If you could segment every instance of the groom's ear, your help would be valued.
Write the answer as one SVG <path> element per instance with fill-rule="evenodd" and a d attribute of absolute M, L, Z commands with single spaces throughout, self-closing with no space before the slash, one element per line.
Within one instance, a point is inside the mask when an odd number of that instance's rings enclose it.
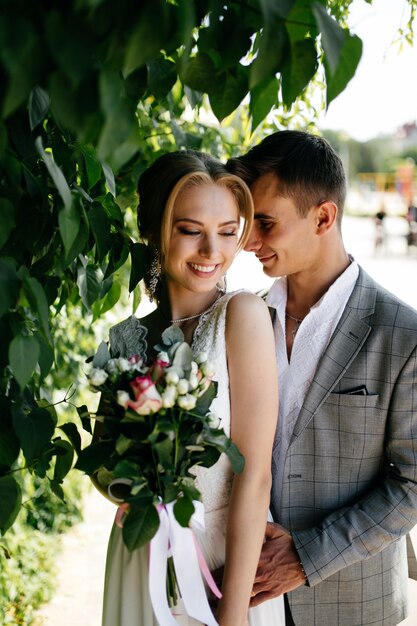
<path fill-rule="evenodd" d="M 338 208 L 336 204 L 332 201 L 323 201 L 314 209 L 316 213 L 315 218 L 316 227 L 316 231 L 318 235 L 323 235 L 327 233 L 333 226 L 336 222 L 338 213 Z"/>

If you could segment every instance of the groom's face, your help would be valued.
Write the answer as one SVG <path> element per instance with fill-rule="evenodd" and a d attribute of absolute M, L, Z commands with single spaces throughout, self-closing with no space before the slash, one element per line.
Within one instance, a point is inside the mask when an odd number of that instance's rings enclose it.
<path fill-rule="evenodd" d="M 253 252 L 262 264 L 264 273 L 271 277 L 290 275 L 311 268 L 317 244 L 314 209 L 309 211 L 306 217 L 300 216 L 292 199 L 278 195 L 277 178 L 272 174 L 264 174 L 251 187 L 255 210 L 254 224 L 244 250 Z"/>

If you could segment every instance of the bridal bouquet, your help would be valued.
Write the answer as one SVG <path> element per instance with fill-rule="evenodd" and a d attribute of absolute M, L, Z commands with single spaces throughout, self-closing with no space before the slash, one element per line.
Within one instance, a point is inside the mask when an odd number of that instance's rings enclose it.
<path fill-rule="evenodd" d="M 210 411 L 210 406 L 217 393 L 217 383 L 213 381 L 214 369 L 204 353 L 194 355 L 178 326 L 171 326 L 163 332 L 156 360 L 148 366 L 140 356 L 128 358 L 111 358 L 107 345 L 103 341 L 94 357 L 88 379 L 92 390 L 102 393 L 98 413 L 92 414 L 83 406 L 78 410 L 85 424 L 85 418 L 93 418 L 101 422 L 100 437 L 80 452 L 76 467 L 90 475 L 94 474 L 99 484 L 117 502 L 121 502 L 124 515 L 122 530 L 125 545 L 131 551 L 159 538 L 168 516 L 168 524 L 181 534 L 181 528 L 189 530 L 190 520 L 196 521 L 201 498 L 192 469 L 198 466 L 211 467 L 223 452 L 229 457 L 234 472 L 242 472 L 244 461 L 236 447 L 225 434 L 217 419 Z M 175 599 L 175 589 L 170 588 L 169 595 Z M 169 537 L 169 544 L 176 543 Z"/>

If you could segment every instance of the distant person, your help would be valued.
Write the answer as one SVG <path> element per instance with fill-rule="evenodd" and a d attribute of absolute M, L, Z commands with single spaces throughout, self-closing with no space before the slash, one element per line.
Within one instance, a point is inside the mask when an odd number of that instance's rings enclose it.
<path fill-rule="evenodd" d="M 276 278 L 266 299 L 273 313 L 280 393 L 279 417 L 272 463 L 273 484 L 271 508 L 275 523 L 268 526 L 254 588 L 253 605 L 287 592 L 289 603 L 286 625 L 307 626 L 395 626 L 407 616 L 407 569 L 406 534 L 417 524 L 417 312 L 376 283 L 346 251 L 342 238 L 341 225 L 346 189 L 345 176 L 340 159 L 326 140 L 307 132 L 281 131 L 269 136 L 243 156 L 228 162 L 229 169 L 243 178 L 250 186 L 255 208 L 254 225 L 245 249 L 253 252 L 262 264 L 265 275 Z"/>
<path fill-rule="evenodd" d="M 417 207 L 412 201 L 408 207 L 406 218 L 408 225 L 407 242 L 407 246 L 408 250 L 411 246 L 417 245 Z"/>
<path fill-rule="evenodd" d="M 383 250 L 385 246 L 386 240 L 386 230 L 385 228 L 386 224 L 385 220 L 386 214 L 384 206 L 382 205 L 378 212 L 375 214 L 374 221 L 375 229 L 374 248 L 375 254 Z"/>

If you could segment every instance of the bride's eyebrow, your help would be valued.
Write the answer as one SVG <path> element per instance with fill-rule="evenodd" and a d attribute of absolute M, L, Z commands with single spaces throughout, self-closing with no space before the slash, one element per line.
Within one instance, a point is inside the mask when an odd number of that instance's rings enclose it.
<path fill-rule="evenodd" d="M 179 222 L 186 222 L 201 226 L 204 226 L 204 223 L 194 219 L 186 217 L 179 217 L 174 220 L 174 224 L 176 224 Z M 236 220 L 229 220 L 218 225 L 221 227 L 231 225 L 238 225 L 240 221 Z"/>

